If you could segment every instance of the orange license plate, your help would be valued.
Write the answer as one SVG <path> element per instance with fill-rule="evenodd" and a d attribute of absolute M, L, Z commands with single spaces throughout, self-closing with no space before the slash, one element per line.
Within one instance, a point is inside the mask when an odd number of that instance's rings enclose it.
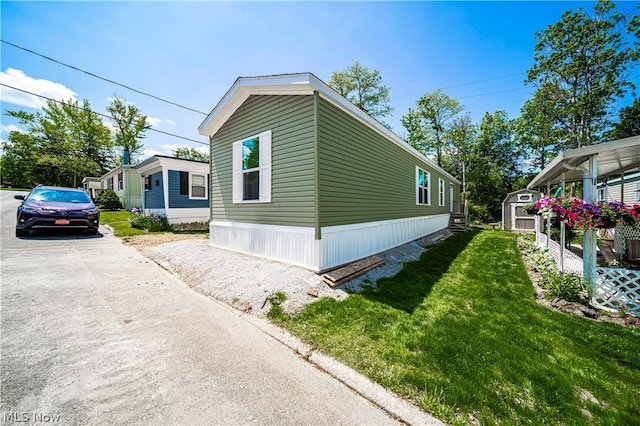
<path fill-rule="evenodd" d="M 67 219 L 56 219 L 55 222 L 56 225 L 69 225 L 70 223 L 71 222 Z"/>

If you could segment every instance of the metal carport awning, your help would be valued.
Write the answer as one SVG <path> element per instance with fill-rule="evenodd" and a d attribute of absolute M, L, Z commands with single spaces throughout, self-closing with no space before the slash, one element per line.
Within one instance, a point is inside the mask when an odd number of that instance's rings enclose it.
<path fill-rule="evenodd" d="M 548 196 L 552 185 L 562 185 L 567 182 L 583 181 L 583 199 L 589 203 L 597 201 L 597 182 L 600 178 L 621 175 L 627 172 L 640 170 L 640 136 L 627 138 L 590 146 L 568 150 L 561 153 L 551 162 L 527 185 L 527 189 L 541 188 Z M 591 281 L 596 267 L 596 235 L 592 227 L 584 230 L 583 243 L 583 275 L 586 280 Z M 561 223 L 561 243 L 564 244 L 564 225 Z"/>
<path fill-rule="evenodd" d="M 548 184 L 557 185 L 562 182 L 564 171 L 564 181 L 569 182 L 582 181 L 584 172 L 575 168 L 589 169 L 589 161 L 595 154 L 597 158 L 597 169 L 592 171 L 592 177 L 601 178 L 620 175 L 625 172 L 640 170 L 640 136 L 632 137 L 580 148 L 572 149 L 562 152 L 541 171 L 527 186 L 528 189 L 547 187 Z"/>

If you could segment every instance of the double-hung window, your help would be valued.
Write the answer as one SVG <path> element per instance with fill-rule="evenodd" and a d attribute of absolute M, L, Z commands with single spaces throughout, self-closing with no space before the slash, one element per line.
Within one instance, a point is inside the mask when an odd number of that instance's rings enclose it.
<path fill-rule="evenodd" d="M 445 183 L 443 179 L 439 178 L 439 206 L 444 206 L 445 204 Z"/>
<path fill-rule="evenodd" d="M 416 204 L 421 205 L 430 205 L 430 173 L 416 166 Z"/>
<path fill-rule="evenodd" d="M 179 191 L 180 195 L 187 195 L 191 199 L 207 199 L 207 175 L 184 171 L 180 171 Z"/>
<path fill-rule="evenodd" d="M 206 188 L 206 176 L 201 174 L 190 174 L 191 182 L 190 186 L 191 190 L 190 197 L 196 199 L 207 199 Z"/>
<path fill-rule="evenodd" d="M 271 130 L 253 136 L 233 143 L 233 203 L 260 202 L 271 202 Z"/>

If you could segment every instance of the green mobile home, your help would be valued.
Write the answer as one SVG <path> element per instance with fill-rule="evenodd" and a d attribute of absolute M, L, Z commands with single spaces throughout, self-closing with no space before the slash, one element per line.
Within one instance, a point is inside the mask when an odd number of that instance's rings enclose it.
<path fill-rule="evenodd" d="M 212 245 L 298 265 L 318 272 L 377 253 L 447 227 L 451 212 L 459 210 L 460 182 L 310 73 L 303 73 L 238 79 L 199 127 L 200 133 L 209 137 L 211 149 L 211 209 L 210 236 Z"/>

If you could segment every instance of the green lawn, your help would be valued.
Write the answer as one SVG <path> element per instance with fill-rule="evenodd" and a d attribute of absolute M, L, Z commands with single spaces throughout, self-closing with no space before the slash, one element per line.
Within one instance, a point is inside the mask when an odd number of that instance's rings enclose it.
<path fill-rule="evenodd" d="M 109 226 L 113 229 L 116 236 L 121 237 L 132 236 L 146 234 L 147 231 L 131 227 L 129 220 L 133 215 L 133 214 L 126 210 L 120 211 L 114 211 L 100 210 L 100 217 L 101 223 L 110 225 Z"/>
<path fill-rule="evenodd" d="M 426 251 L 419 261 L 407 264 L 397 277 L 381 280 L 377 289 L 350 296 L 341 302 L 326 298 L 312 304 L 297 316 L 275 315 L 274 319 L 310 344 L 342 361 L 448 423 L 470 425 L 475 418 L 482 424 L 576 424 L 625 425 L 638 424 L 640 417 L 640 329 L 593 321 L 550 310 L 534 302 L 534 291 L 523 264 L 513 235 L 502 231 L 477 231 L 456 235 Z"/>

